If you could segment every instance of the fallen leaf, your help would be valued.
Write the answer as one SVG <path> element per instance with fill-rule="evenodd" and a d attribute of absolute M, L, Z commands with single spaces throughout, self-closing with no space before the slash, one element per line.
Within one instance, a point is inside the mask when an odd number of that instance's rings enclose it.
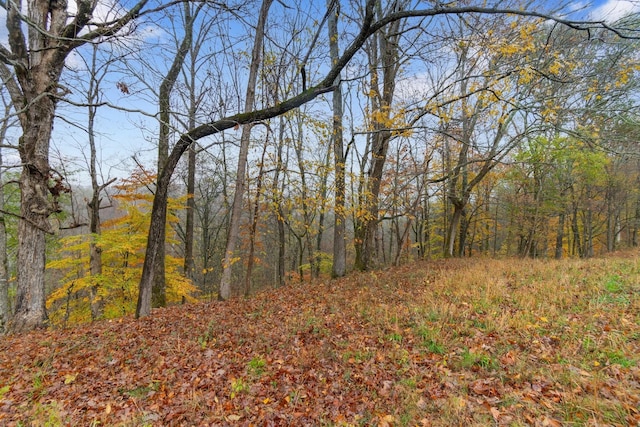
<path fill-rule="evenodd" d="M 493 407 L 491 407 L 490 410 L 492 416 L 496 422 L 497 422 L 500 416 L 500 412 L 497 408 Z"/>
<path fill-rule="evenodd" d="M 545 427 L 562 427 L 562 423 L 559 421 L 551 418 L 545 417 L 542 422 L 542 425 Z"/>

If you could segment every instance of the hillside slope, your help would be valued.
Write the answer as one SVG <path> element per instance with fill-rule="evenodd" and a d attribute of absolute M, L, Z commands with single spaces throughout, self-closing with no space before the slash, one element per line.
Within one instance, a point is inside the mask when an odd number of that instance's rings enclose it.
<path fill-rule="evenodd" d="M 43 331 L 0 339 L 0 425 L 120 425 L 124 426 L 207 425 L 527 425 L 556 426 L 572 423 L 591 425 L 634 425 L 640 422 L 640 264 L 635 253 L 624 257 L 590 260 L 541 261 L 523 260 L 452 260 L 417 263 L 379 272 L 355 274 L 341 280 L 290 286 L 261 293 L 246 300 L 185 305 L 156 310 L 150 318 L 100 322 L 65 330 Z"/>

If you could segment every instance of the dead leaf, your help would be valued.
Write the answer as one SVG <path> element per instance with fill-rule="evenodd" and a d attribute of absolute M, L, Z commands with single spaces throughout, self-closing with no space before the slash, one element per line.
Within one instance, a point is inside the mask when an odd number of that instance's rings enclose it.
<path fill-rule="evenodd" d="M 497 408 L 493 407 L 491 407 L 490 410 L 492 416 L 496 422 L 497 422 L 500 416 L 500 412 Z"/>
<path fill-rule="evenodd" d="M 378 425 L 378 427 L 388 427 L 392 426 L 395 421 L 395 417 L 392 415 L 387 415 L 380 417 L 380 421 Z"/>
<path fill-rule="evenodd" d="M 542 425 L 545 427 L 562 427 L 562 423 L 559 421 L 545 416 L 542 422 Z"/>

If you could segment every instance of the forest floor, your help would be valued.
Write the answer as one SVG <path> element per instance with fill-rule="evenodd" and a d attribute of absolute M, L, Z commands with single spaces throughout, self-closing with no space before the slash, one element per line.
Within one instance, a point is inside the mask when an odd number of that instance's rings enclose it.
<path fill-rule="evenodd" d="M 128 426 L 281 425 L 482 426 L 640 425 L 640 252 L 629 252 L 616 256 L 587 260 L 516 260 L 462 259 L 421 262 L 369 273 L 354 273 L 344 279 L 291 285 L 240 300 L 185 305 L 156 310 L 140 322 L 129 318 L 0 338 L 0 426 Z"/>

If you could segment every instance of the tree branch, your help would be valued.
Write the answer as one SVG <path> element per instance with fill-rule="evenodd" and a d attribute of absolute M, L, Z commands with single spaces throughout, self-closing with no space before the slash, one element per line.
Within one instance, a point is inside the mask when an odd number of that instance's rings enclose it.
<path fill-rule="evenodd" d="M 41 226 L 36 223 L 28 218 L 18 214 L 4 210 L 5 209 L 0 209 L 0 213 L 14 217 L 25 221 L 32 225 L 34 227 L 50 235 L 55 235 L 55 233 L 50 230 L 48 230 Z"/>

